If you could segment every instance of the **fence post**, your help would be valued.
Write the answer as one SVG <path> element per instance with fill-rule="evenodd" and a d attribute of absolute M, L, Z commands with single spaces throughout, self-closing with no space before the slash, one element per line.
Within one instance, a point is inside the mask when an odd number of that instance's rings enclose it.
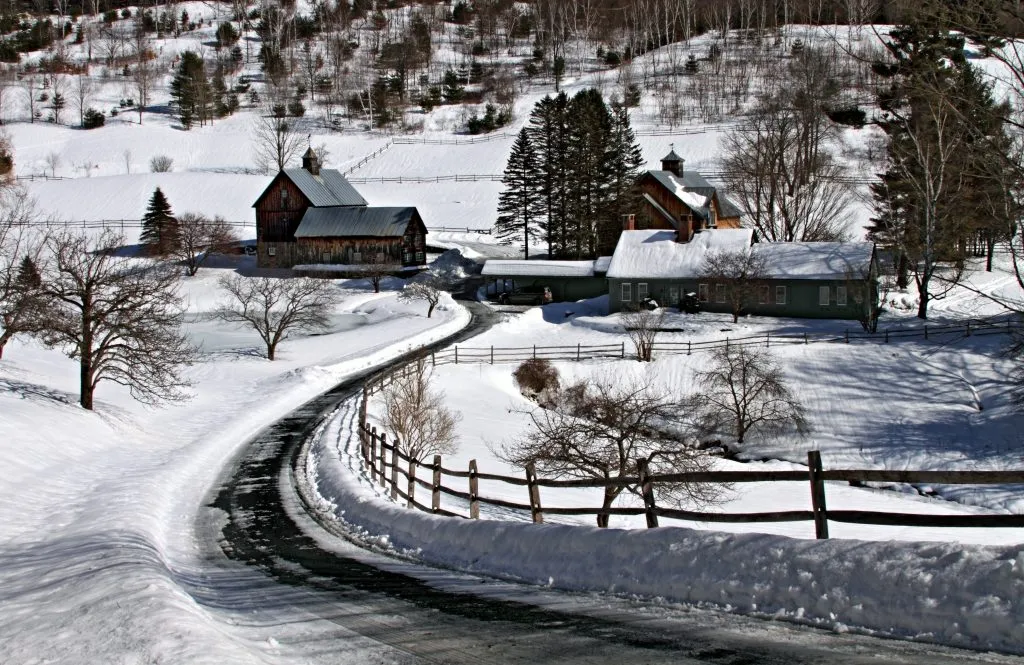
<path fill-rule="evenodd" d="M 970 323 L 969 319 L 966 323 L 965 334 L 966 338 L 971 336 Z"/>
<path fill-rule="evenodd" d="M 395 438 L 392 443 L 391 468 L 391 499 L 396 502 L 398 498 L 397 482 L 398 484 L 398 457 L 399 439 Z"/>
<path fill-rule="evenodd" d="M 886 344 L 890 343 L 889 342 L 889 331 L 887 328 L 884 332 L 884 339 Z"/>
<path fill-rule="evenodd" d="M 386 470 L 386 433 L 382 432 L 380 436 L 380 453 L 378 475 L 379 473 L 379 482 L 382 486 L 386 486 L 385 468 Z"/>
<path fill-rule="evenodd" d="M 648 528 L 658 528 L 658 518 L 653 489 L 653 484 L 650 480 L 647 459 L 640 458 L 636 461 L 640 485 L 645 508 L 646 522 Z"/>
<path fill-rule="evenodd" d="M 373 481 L 377 455 L 376 451 L 377 447 L 377 438 L 378 438 L 376 426 L 371 429 L 370 441 L 371 439 L 370 450 L 370 457 L 368 461 L 370 469 L 370 476 L 371 482 Z"/>
<path fill-rule="evenodd" d="M 536 359 L 536 344 L 534 344 L 533 347 L 533 359 Z"/>
<path fill-rule="evenodd" d="M 542 523 L 543 519 L 540 501 L 539 488 L 536 484 L 536 478 L 535 465 L 531 462 L 525 466 L 526 479 L 528 484 L 528 490 L 532 521 L 535 523 Z"/>
<path fill-rule="evenodd" d="M 434 352 L 431 352 L 431 358 L 432 366 L 436 367 L 436 363 L 435 354 Z"/>
<path fill-rule="evenodd" d="M 577 355 L 576 359 L 578 363 L 580 361 L 581 351 L 581 346 L 579 342 L 577 345 Z"/>
<path fill-rule="evenodd" d="M 441 496 L 440 492 L 441 480 L 441 455 L 435 455 L 433 461 L 432 494 L 432 512 L 436 514 L 440 508 Z"/>
<path fill-rule="evenodd" d="M 766 333 L 766 348 L 770 348 L 770 333 Z"/>
<path fill-rule="evenodd" d="M 494 347 L 495 346 L 491 345 L 490 350 L 490 364 L 493 365 L 494 363 Z"/>
<path fill-rule="evenodd" d="M 729 339 L 727 336 L 725 339 L 725 350 L 728 354 L 729 348 Z"/>
<path fill-rule="evenodd" d="M 621 344 L 621 358 L 624 359 L 625 357 L 625 346 L 623 341 Z"/>
<path fill-rule="evenodd" d="M 816 539 L 829 539 L 826 501 L 824 483 L 821 477 L 822 469 L 820 451 L 814 450 L 808 452 L 808 463 L 810 479 L 812 507 L 814 517 Z"/>
<path fill-rule="evenodd" d="M 478 493 L 477 463 L 475 459 L 469 461 L 469 483 L 470 505 L 470 519 L 479 519 L 479 502 Z"/>
<path fill-rule="evenodd" d="M 928 340 L 929 336 L 927 323 L 924 327 L 924 339 L 927 340 Z"/>
<path fill-rule="evenodd" d="M 407 507 L 411 509 L 415 507 L 414 498 L 416 481 L 415 483 L 416 461 L 414 458 L 410 457 L 408 464 L 407 489 Z"/>
<path fill-rule="evenodd" d="M 849 330 L 848 328 L 844 330 L 844 333 L 845 343 L 849 344 Z"/>
<path fill-rule="evenodd" d="M 809 344 L 808 343 L 808 334 L 805 330 L 804 337 L 805 345 Z"/>
<path fill-rule="evenodd" d="M 691 342 L 689 339 L 687 342 L 687 354 L 688 356 L 691 355 Z"/>
<path fill-rule="evenodd" d="M 456 365 L 459 364 L 458 357 L 458 347 L 457 344 L 454 348 L 454 360 Z"/>

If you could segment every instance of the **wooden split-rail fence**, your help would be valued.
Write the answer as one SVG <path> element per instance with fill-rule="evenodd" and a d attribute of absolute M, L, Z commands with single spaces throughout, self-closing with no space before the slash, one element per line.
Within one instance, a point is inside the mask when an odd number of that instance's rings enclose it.
<path fill-rule="evenodd" d="M 813 521 L 817 539 L 829 538 L 829 521 L 854 524 L 915 527 L 1024 528 L 1023 514 L 919 514 L 856 510 L 828 510 L 825 482 L 838 481 L 852 484 L 893 483 L 916 485 L 995 485 L 1024 484 L 1024 470 L 996 471 L 943 471 L 867 469 L 823 469 L 819 450 L 809 451 L 807 469 L 768 471 L 708 471 L 652 475 L 645 460 L 635 460 L 635 476 L 568 480 L 540 477 L 531 463 L 519 477 L 481 472 L 473 459 L 465 470 L 445 467 L 441 455 L 434 455 L 429 463 L 407 455 L 400 441 L 367 422 L 368 398 L 413 368 L 408 364 L 395 372 L 370 380 L 364 388 L 359 411 L 358 431 L 361 455 L 368 478 L 385 489 L 393 501 L 403 501 L 408 508 L 446 517 L 479 519 L 481 504 L 530 514 L 533 523 L 542 523 L 545 515 L 578 516 L 644 515 L 648 528 L 660 527 L 660 518 L 703 523 L 761 523 Z M 658 484 L 709 483 L 728 485 L 752 482 L 800 482 L 808 484 L 810 509 L 803 510 L 732 513 L 682 510 L 656 504 Z M 644 506 L 582 507 L 560 507 L 543 504 L 541 488 L 610 488 L 638 489 Z M 485 496 L 480 491 L 481 480 L 521 487 L 525 503 Z M 468 510 L 442 506 L 443 495 L 468 503 Z"/>
<path fill-rule="evenodd" d="M 774 333 L 703 341 L 654 341 L 651 354 L 687 355 L 729 347 L 769 347 L 781 345 L 820 343 L 853 343 L 858 342 L 889 343 L 904 339 L 945 340 L 967 337 L 1010 333 L 1024 329 L 1024 324 L 1008 319 L 1001 322 L 980 320 L 968 321 L 962 325 L 925 325 L 921 327 L 901 329 L 889 329 L 873 333 L 850 329 L 837 333 L 801 333 L 779 334 Z M 433 365 L 454 364 L 494 364 L 522 362 L 531 359 L 546 359 L 552 361 L 577 361 L 607 358 L 624 359 L 633 355 L 632 345 L 624 341 L 617 344 L 589 345 L 536 345 L 520 347 L 470 347 L 457 345 L 430 354 L 429 359 Z M 664 332 L 683 332 L 668 330 Z"/>

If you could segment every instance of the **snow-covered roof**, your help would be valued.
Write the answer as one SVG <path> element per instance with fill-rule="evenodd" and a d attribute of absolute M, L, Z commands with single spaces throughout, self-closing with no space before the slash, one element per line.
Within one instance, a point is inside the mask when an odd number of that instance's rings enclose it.
<path fill-rule="evenodd" d="M 697 233 L 689 243 L 676 243 L 676 232 L 667 230 L 653 230 L 623 231 L 618 242 L 607 273 L 608 278 L 676 278 L 693 278 L 701 275 L 706 255 L 712 251 L 735 251 L 745 249 L 751 245 L 753 233 L 750 229 L 714 229 Z"/>
<path fill-rule="evenodd" d="M 607 273 L 611 262 L 612 258 L 611 256 L 602 256 L 595 260 L 594 265 L 594 273 Z"/>
<path fill-rule="evenodd" d="M 717 194 L 719 209 L 719 214 L 723 217 L 738 217 L 742 215 L 741 210 L 698 173 L 694 171 L 684 171 L 681 177 L 670 171 L 657 170 L 652 170 L 647 172 L 667 190 L 695 212 L 707 219 L 710 215 L 708 208 L 710 197 Z"/>
<path fill-rule="evenodd" d="M 758 243 L 752 248 L 755 254 L 764 257 L 767 277 L 781 279 L 841 279 L 847 277 L 865 277 L 869 274 L 874 247 L 873 243 L 865 241 L 859 242 L 810 242 Z"/>
<path fill-rule="evenodd" d="M 593 277 L 595 270 L 595 261 L 590 260 L 578 261 L 523 260 L 487 260 L 481 273 L 486 276 L 519 277 L 533 276 L 546 277 Z"/>

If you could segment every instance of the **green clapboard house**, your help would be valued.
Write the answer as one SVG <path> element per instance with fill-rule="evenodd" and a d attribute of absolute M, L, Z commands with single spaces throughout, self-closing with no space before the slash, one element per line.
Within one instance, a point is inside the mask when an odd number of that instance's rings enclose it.
<path fill-rule="evenodd" d="M 610 312 L 631 308 L 650 297 L 662 306 L 676 306 L 685 293 L 696 293 L 704 311 L 732 312 L 730 291 L 735 283 L 723 282 L 705 276 L 706 258 L 713 253 L 749 252 L 755 254 L 762 269 L 758 276 L 734 288 L 744 288 L 742 313 L 771 316 L 866 320 L 877 310 L 877 285 L 878 269 L 874 246 L 872 242 L 816 242 L 760 243 L 750 229 L 707 229 L 696 232 L 688 242 L 680 242 L 676 230 L 631 230 L 627 227 L 621 234 L 607 271 Z"/>

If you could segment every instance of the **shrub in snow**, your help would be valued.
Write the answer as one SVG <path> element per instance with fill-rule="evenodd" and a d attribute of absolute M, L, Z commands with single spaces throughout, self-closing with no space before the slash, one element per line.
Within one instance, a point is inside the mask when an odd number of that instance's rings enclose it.
<path fill-rule="evenodd" d="M 91 107 L 85 111 L 83 118 L 82 127 L 85 129 L 92 129 L 104 126 L 105 122 L 105 117 L 103 113 Z"/>
<path fill-rule="evenodd" d="M 558 370 L 547 359 L 527 359 L 512 373 L 515 384 L 523 396 L 542 404 L 550 403 L 559 391 L 560 381 Z"/>
<path fill-rule="evenodd" d="M 174 160 L 170 157 L 165 155 L 157 155 L 150 159 L 150 167 L 152 172 L 156 173 L 171 172 Z"/>

